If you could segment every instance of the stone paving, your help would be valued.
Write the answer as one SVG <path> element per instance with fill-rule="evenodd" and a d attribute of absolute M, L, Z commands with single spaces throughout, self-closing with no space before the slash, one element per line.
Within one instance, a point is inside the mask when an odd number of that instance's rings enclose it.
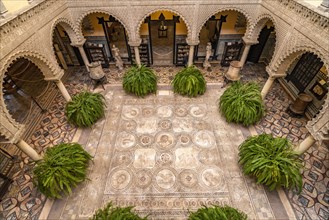
<path fill-rule="evenodd" d="M 63 219 L 76 218 L 78 213 L 85 218 L 95 207 L 94 203 L 103 204 L 109 199 L 115 198 L 116 205 L 135 204 L 142 215 L 146 213 L 145 207 L 152 210 L 152 216 L 161 215 L 161 207 L 182 207 L 181 211 L 177 209 L 172 209 L 172 215 L 177 217 L 186 215 L 186 208 L 194 209 L 208 200 L 224 204 L 229 197 L 228 204 L 235 205 L 240 198 L 243 204 L 249 202 L 246 211 L 252 216 L 256 216 L 260 219 L 287 219 L 286 214 L 276 191 L 270 192 L 246 177 L 238 176 L 238 171 L 232 172 L 233 177 L 245 181 L 234 183 L 238 185 L 237 192 L 243 192 L 247 186 L 247 194 L 231 192 L 233 185 L 228 184 L 226 177 L 228 173 L 223 167 L 228 163 L 224 149 L 232 150 L 231 143 L 233 147 L 232 155 L 236 155 L 236 147 L 250 132 L 244 128 L 234 125 L 229 126 L 238 132 L 232 141 L 222 143 L 221 139 L 226 138 L 209 119 L 210 115 L 218 124 L 215 106 L 201 118 L 195 117 L 193 109 L 211 105 L 205 99 L 209 99 L 215 102 L 221 92 L 220 85 L 223 80 L 222 73 L 227 70 L 217 67 L 204 73 L 208 83 L 219 83 L 219 85 L 211 85 L 206 95 L 194 100 L 192 104 L 187 98 L 184 103 L 179 104 L 184 98 L 171 94 L 168 84 L 176 72 L 182 68 L 170 67 L 153 67 L 159 77 L 160 90 L 158 96 L 151 96 L 145 99 L 136 99 L 123 93 L 120 86 L 122 73 L 111 68 L 106 70 L 109 83 L 107 100 L 120 100 L 120 109 L 109 104 L 107 109 L 112 109 L 115 116 L 103 120 L 92 129 L 83 130 L 80 141 L 92 152 L 101 159 L 91 167 L 91 170 L 103 167 L 104 176 L 97 176 L 91 172 L 92 181 L 100 184 L 99 179 L 104 180 L 102 187 L 103 193 L 96 196 L 97 200 L 86 200 L 93 208 L 77 209 L 83 198 L 82 189 L 86 188 L 92 192 L 92 185 L 88 188 L 89 181 L 78 186 L 71 197 L 55 201 L 49 219 L 57 219 L 59 214 Z M 298 219 L 328 219 L 328 190 L 329 186 L 328 175 L 328 148 L 316 145 L 303 155 L 305 166 L 303 173 L 304 188 L 300 195 L 290 191 L 286 191 L 297 218 Z M 71 141 L 76 130 L 68 125 L 63 114 L 64 101 L 55 86 L 50 86 L 41 104 L 46 103 L 51 111 L 42 115 L 34 108 L 31 115 L 34 119 L 27 123 L 28 128 L 24 138 L 41 153 L 47 147 L 62 141 Z M 33 185 L 31 177 L 31 166 L 27 157 L 23 154 L 19 154 L 18 162 L 13 170 L 14 182 L 0 204 L 0 219 L 38 219 L 46 199 Z M 289 98 L 276 82 L 268 95 L 266 102 L 268 111 L 266 117 L 254 127 L 258 133 L 273 131 L 274 135 L 285 136 L 297 144 L 308 134 L 305 128 L 306 119 L 301 118 L 295 119 L 285 114 L 285 109 L 290 102 Z M 137 107 L 140 114 L 153 113 L 149 118 L 164 119 L 155 125 L 157 130 L 145 134 L 141 128 L 143 122 L 139 117 L 134 125 L 121 127 L 115 132 L 132 134 L 135 145 L 119 145 L 120 141 L 126 143 L 123 136 L 113 136 L 113 131 L 106 132 L 103 128 L 109 125 L 115 117 L 119 122 L 132 121 L 123 110 L 128 107 Z M 70 94 L 74 94 L 87 86 L 91 88 L 91 82 L 83 68 L 70 68 L 67 74 L 66 85 Z M 264 66 L 247 64 L 243 71 L 243 81 L 256 80 L 262 87 L 267 77 Z M 192 131 L 188 132 L 182 130 L 173 132 L 173 123 L 181 118 L 174 110 L 180 106 L 185 107 L 187 120 L 208 122 L 199 124 L 192 123 Z M 195 137 L 199 130 L 199 126 L 206 126 L 206 136 L 216 139 L 215 148 L 206 148 Z M 169 122 L 163 114 L 162 106 L 157 100 L 174 100 L 167 105 L 172 112 Z M 167 149 L 163 149 L 160 141 L 172 137 L 176 144 Z M 213 157 L 218 159 L 217 163 L 210 160 L 210 164 L 204 163 L 202 152 L 210 152 Z M 193 170 L 184 167 L 183 157 L 198 163 Z M 122 177 L 130 177 L 128 183 L 122 190 L 116 182 Z M 133 199 L 146 190 L 152 190 L 142 196 L 143 204 Z M 247 197 L 259 191 L 259 196 L 249 201 Z M 186 148 L 192 156 L 186 155 L 180 150 Z M 140 102 L 151 99 L 152 105 Z M 99 155 L 96 150 L 106 152 L 106 155 Z M 215 198 L 208 192 L 213 192 L 220 196 Z M 143 111 L 144 107 L 151 107 L 150 111 Z M 142 145 L 151 140 L 153 145 Z M 216 182 L 225 186 L 218 189 Z M 128 157 L 120 152 L 129 152 Z M 264 209 L 259 201 L 263 201 L 265 205 Z M 221 126 L 227 126 L 223 120 Z M 148 186 L 143 189 L 143 183 Z M 96 194 L 90 193 L 90 198 Z M 131 101 L 126 102 L 124 97 Z M 149 156 L 143 159 L 144 154 Z M 125 150 L 122 146 L 129 147 Z M 197 175 L 194 170 L 199 170 Z M 122 184 L 127 183 L 127 178 Z M 193 189 L 194 194 L 188 189 Z M 49 124 L 45 126 L 47 119 Z M 133 133 L 128 129 L 134 129 Z M 183 138 L 184 133 L 187 138 Z"/>

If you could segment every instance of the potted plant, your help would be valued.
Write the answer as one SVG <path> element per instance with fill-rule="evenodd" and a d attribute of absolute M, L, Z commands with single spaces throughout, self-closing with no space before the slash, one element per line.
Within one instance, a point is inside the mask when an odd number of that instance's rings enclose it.
<path fill-rule="evenodd" d="M 99 93 L 92 93 L 87 91 L 83 91 L 72 98 L 72 101 L 68 102 L 66 106 L 66 114 L 68 121 L 74 124 L 79 127 L 89 127 L 95 123 L 99 119 L 104 116 L 105 103 L 105 99 L 103 95 Z"/>
<path fill-rule="evenodd" d="M 83 182 L 86 178 L 88 165 L 92 157 L 89 153 L 84 150 L 80 144 L 76 143 L 62 143 L 47 149 L 44 156 L 43 160 L 36 161 L 36 166 L 33 168 L 34 182 L 39 190 L 45 195 L 50 198 L 62 198 L 62 191 L 66 194 L 70 194 L 72 192 L 72 188 L 76 186 L 78 183 Z"/>
<path fill-rule="evenodd" d="M 261 95 L 259 87 L 256 83 L 252 82 L 246 83 L 244 84 L 238 81 L 233 83 L 230 87 L 226 89 L 222 95 L 219 100 L 219 109 L 223 114 L 228 122 L 242 123 L 244 126 L 248 126 L 257 122 L 263 117 L 265 109 L 263 101 Z"/>
<path fill-rule="evenodd" d="M 174 92 L 182 95 L 186 95 L 190 97 L 196 97 L 197 95 L 201 95 L 205 93 L 206 89 L 206 82 L 202 74 L 199 69 L 198 69 L 194 66 L 188 66 L 190 67 L 186 67 L 177 73 L 171 83 L 174 89 Z"/>
<path fill-rule="evenodd" d="M 147 220 L 147 217 L 143 218 L 142 218 L 133 212 L 132 209 L 134 207 L 113 207 L 111 202 L 110 202 L 102 209 L 100 209 L 96 210 L 96 211 L 92 218 L 89 219 L 94 220 L 115 220 L 119 219 L 132 220 Z"/>
<path fill-rule="evenodd" d="M 126 92 L 135 94 L 136 95 L 140 97 L 143 97 L 151 93 L 155 93 L 157 89 L 157 78 L 155 74 L 152 69 L 143 65 L 139 66 L 133 66 L 129 68 L 123 77 L 123 87 Z"/>
<path fill-rule="evenodd" d="M 247 175 L 252 175 L 256 177 L 258 183 L 268 186 L 271 191 L 281 186 L 288 188 L 296 188 L 300 192 L 302 188 L 302 176 L 299 170 L 302 168 L 302 164 L 298 154 L 293 151 L 291 143 L 285 138 L 275 138 L 268 134 L 263 134 L 250 137 L 239 146 L 239 163 L 242 165 L 243 173 Z"/>
<path fill-rule="evenodd" d="M 209 207 L 203 206 L 205 207 L 200 208 L 195 212 L 191 212 L 188 219 L 191 220 L 209 219 L 214 220 L 245 220 L 247 219 L 247 215 L 241 211 L 239 210 L 226 205 L 227 206 L 220 207 L 222 206 L 213 205 L 215 206 Z"/>

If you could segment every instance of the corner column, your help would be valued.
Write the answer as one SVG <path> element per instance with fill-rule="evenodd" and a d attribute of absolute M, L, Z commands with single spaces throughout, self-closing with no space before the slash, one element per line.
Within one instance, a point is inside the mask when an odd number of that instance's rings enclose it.
<path fill-rule="evenodd" d="M 84 49 L 83 46 L 86 40 L 87 39 L 84 39 L 80 41 L 75 43 L 71 43 L 72 46 L 77 47 L 79 51 L 84 62 L 86 68 L 89 73 L 89 66 L 90 64 L 87 57 Z"/>
<path fill-rule="evenodd" d="M 258 41 L 254 41 L 248 40 L 244 37 L 242 38 L 245 45 L 244 48 L 242 55 L 240 59 L 239 63 L 241 67 L 242 69 L 244 65 L 248 56 L 249 52 L 251 46 L 258 43 Z"/>
<path fill-rule="evenodd" d="M 309 136 L 305 139 L 297 146 L 294 149 L 295 152 L 300 155 L 306 152 L 315 142 L 315 140 L 311 134 L 310 136 Z"/>
<path fill-rule="evenodd" d="M 71 101 L 72 99 L 63 83 L 62 82 L 61 80 L 56 80 L 55 82 L 57 86 L 62 94 L 64 98 L 67 102 Z"/>
<path fill-rule="evenodd" d="M 33 160 L 35 161 L 40 160 L 43 158 L 29 145 L 23 140 L 22 139 L 18 141 L 15 145 L 28 156 Z"/>
<path fill-rule="evenodd" d="M 270 75 L 266 82 L 261 92 L 262 99 L 264 100 L 269 91 L 275 80 L 275 77 L 271 76 Z"/>

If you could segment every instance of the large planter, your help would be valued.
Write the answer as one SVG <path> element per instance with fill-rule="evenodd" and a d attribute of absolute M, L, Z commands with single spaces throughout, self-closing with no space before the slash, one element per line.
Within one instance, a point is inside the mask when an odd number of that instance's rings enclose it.
<path fill-rule="evenodd" d="M 226 78 L 231 81 L 236 81 L 240 80 L 241 76 L 240 75 L 240 71 L 242 66 L 239 61 L 231 61 L 230 64 L 229 68 L 226 74 L 225 75 Z"/>

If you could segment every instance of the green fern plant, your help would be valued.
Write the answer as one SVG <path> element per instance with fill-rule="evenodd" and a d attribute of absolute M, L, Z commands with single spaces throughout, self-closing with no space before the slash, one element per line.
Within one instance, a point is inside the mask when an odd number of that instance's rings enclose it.
<path fill-rule="evenodd" d="M 79 127 L 89 127 L 93 125 L 97 120 L 104 116 L 105 103 L 105 99 L 103 95 L 99 93 L 92 93 L 87 91 L 84 91 L 72 97 L 72 101 L 68 102 L 66 106 L 66 115 L 70 123 L 74 124 Z"/>
<path fill-rule="evenodd" d="M 205 207 L 200 208 L 195 212 L 191 212 L 188 219 L 191 220 L 199 220 L 204 219 L 217 220 L 245 220 L 247 219 L 247 215 L 241 211 L 237 209 L 227 206 L 222 207 L 220 206 L 214 205 L 213 207 L 209 207 L 203 206 Z"/>
<path fill-rule="evenodd" d="M 157 90 L 157 78 L 155 74 L 152 69 L 143 65 L 139 66 L 133 66 L 129 68 L 123 77 L 123 87 L 126 92 L 135 94 L 136 95 L 140 97 L 143 97 L 151 93 L 155 93 Z"/>
<path fill-rule="evenodd" d="M 127 220 L 147 220 L 147 217 L 143 218 L 140 217 L 132 211 L 132 208 L 134 207 L 113 207 L 111 202 L 110 202 L 102 209 L 98 209 L 90 220 L 116 220 L 120 219 Z"/>
<path fill-rule="evenodd" d="M 257 179 L 257 183 L 263 184 L 269 187 L 271 191 L 281 186 L 288 188 L 295 188 L 300 192 L 302 188 L 302 176 L 300 172 L 302 165 L 299 155 L 292 150 L 292 144 L 285 138 L 275 138 L 268 134 L 263 134 L 250 137 L 239 146 L 239 162 L 243 168 L 243 173 L 247 175 L 254 175 Z"/>
<path fill-rule="evenodd" d="M 61 198 L 63 193 L 67 194 L 71 194 L 72 190 L 78 183 L 82 182 L 87 179 L 87 169 L 90 161 L 92 157 L 89 153 L 84 150 L 80 144 L 76 143 L 62 143 L 47 149 L 44 156 L 43 160 L 36 161 L 36 166 L 33 168 L 34 182 L 39 190 L 45 195 L 50 198 Z"/>
<path fill-rule="evenodd" d="M 206 89 L 206 82 L 200 70 L 193 66 L 190 66 L 183 69 L 177 73 L 171 83 L 174 89 L 174 92 L 182 95 L 186 95 L 190 97 L 196 97 L 197 95 L 201 95 L 205 93 Z"/>
<path fill-rule="evenodd" d="M 242 123 L 245 127 L 253 124 L 259 121 L 263 117 L 265 109 L 263 101 L 261 95 L 259 87 L 256 83 L 252 82 L 243 84 L 238 81 L 233 83 L 229 88 L 227 88 L 220 98 L 219 101 L 219 109 L 223 114 L 228 122 Z"/>

